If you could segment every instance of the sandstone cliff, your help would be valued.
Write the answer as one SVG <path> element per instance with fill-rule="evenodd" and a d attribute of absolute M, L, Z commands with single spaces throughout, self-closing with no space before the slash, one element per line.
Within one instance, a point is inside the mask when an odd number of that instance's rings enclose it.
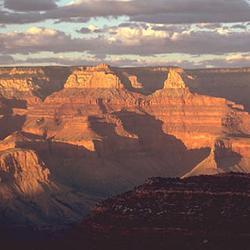
<path fill-rule="evenodd" d="M 138 81 L 138 77 L 133 75 L 132 75 L 128 77 L 132 87 L 136 89 L 140 89 L 143 88 L 143 84 Z"/>
<path fill-rule="evenodd" d="M 164 83 L 164 88 L 167 89 L 183 89 L 187 88 L 187 87 L 182 78 L 181 75 L 184 71 L 185 70 L 179 69 L 170 69 L 168 73 L 168 75 L 167 79 Z"/>
<path fill-rule="evenodd" d="M 157 172 L 166 175 L 184 175 L 189 172 L 209 155 L 209 148 L 213 148 L 217 140 L 221 138 L 230 138 L 232 145 L 238 145 L 233 147 L 234 152 L 241 155 L 243 159 L 237 163 L 245 171 L 249 171 L 249 150 L 248 145 L 243 156 L 242 153 L 243 149 L 248 143 L 247 135 L 249 132 L 250 116 L 238 105 L 225 99 L 199 95 L 192 93 L 186 85 L 182 77 L 186 73 L 180 69 L 170 69 L 163 88 L 148 96 L 131 92 L 123 88 L 118 90 L 115 85 L 108 88 L 94 84 L 96 88 L 66 88 L 47 97 L 43 104 L 29 108 L 23 130 L 30 133 L 42 136 L 45 134 L 47 138 L 53 137 L 53 144 L 62 143 L 61 150 L 68 156 L 68 147 L 73 147 L 72 156 L 78 157 L 79 165 L 92 163 L 95 167 L 100 165 L 99 158 L 108 162 L 110 157 L 117 159 L 128 158 L 135 159 L 134 154 L 138 154 L 136 165 L 153 170 L 157 164 Z M 106 64 L 81 70 L 82 73 L 95 74 L 112 71 Z M 126 169 L 130 161 L 122 162 L 119 170 L 122 174 L 121 169 Z M 241 137 L 245 137 L 243 146 L 239 146 L 242 142 Z M 189 156 L 189 150 L 193 151 L 193 157 Z M 150 170 L 143 178 L 152 174 Z M 111 177 L 107 170 L 107 179 Z M 103 179 L 106 174 L 103 169 Z M 118 164 L 113 161 L 112 166 Z M 144 157 L 139 156 L 142 152 Z"/>
<path fill-rule="evenodd" d="M 10 189 L 15 188 L 17 192 L 23 193 L 25 195 L 33 195 L 38 193 L 43 192 L 44 187 L 49 184 L 48 175 L 49 177 L 49 171 L 43 164 L 43 163 L 38 160 L 37 156 L 34 151 L 30 150 L 24 150 L 12 149 L 14 150 L 4 151 L 0 153 L 0 160 L 1 182 L 1 186 L 9 186 Z M 5 196 L 5 193 L 1 194 Z"/>
<path fill-rule="evenodd" d="M 12 101 L 10 113 L 5 113 L 0 119 L 1 130 L 0 135 L 0 151 L 4 152 L 14 150 L 33 150 L 45 164 L 51 173 L 48 183 L 62 187 L 62 195 L 78 190 L 81 195 L 71 199 L 82 205 L 86 204 L 87 197 L 107 197 L 111 194 L 121 192 L 141 183 L 148 177 L 157 176 L 178 176 L 235 171 L 250 172 L 250 117 L 243 106 L 228 100 L 194 93 L 186 84 L 188 76 L 185 71 L 178 68 L 140 69 L 144 73 L 150 75 L 154 72 L 161 73 L 164 77 L 161 82 L 162 88 L 147 96 L 140 93 L 132 83 L 132 88 L 128 89 L 125 80 L 129 80 L 129 76 L 135 76 L 130 80 L 141 82 L 144 89 L 146 85 L 141 74 L 136 74 L 136 69 L 129 70 L 112 68 L 106 65 L 99 66 L 74 69 L 68 78 L 68 73 L 63 74 L 57 89 L 44 95 L 45 99 L 38 102 L 17 103 L 18 96 L 15 91 L 14 99 L 7 101 Z M 43 69 L 44 74 L 49 77 L 51 83 L 53 70 Z M 5 100 L 2 105 L 2 110 L 6 107 Z M 25 95 L 21 95 L 19 99 L 23 100 Z M 148 79 L 154 83 L 154 77 Z M 15 72 L 14 77 L 19 73 Z M 39 71 L 38 75 L 43 73 Z"/>
<path fill-rule="evenodd" d="M 84 215 L 89 208 L 90 201 L 87 195 L 80 192 L 74 195 L 74 190 L 59 183 L 52 177 L 49 169 L 39 158 L 35 151 L 27 149 L 14 148 L 0 152 L 0 197 L 1 201 L 0 208 L 1 215 L 0 218 L 2 225 L 16 226 L 31 225 L 35 226 L 50 225 L 63 225 L 77 221 Z"/>
<path fill-rule="evenodd" d="M 13 99 L 25 100 L 29 104 L 33 105 L 40 102 L 40 99 L 43 99 L 47 96 L 54 92 L 59 90 L 63 87 L 65 80 L 69 73 L 69 69 L 62 67 L 30 67 L 18 67 L 14 68 L 0 68 L 0 94 L 10 99 L 15 98 Z"/>
<path fill-rule="evenodd" d="M 118 77 L 111 69 L 108 65 L 102 64 L 95 67 L 87 67 L 86 69 L 82 68 L 79 69 L 74 71 L 69 77 L 65 85 L 65 88 L 112 88 L 119 89 L 123 88 L 123 85 Z"/>

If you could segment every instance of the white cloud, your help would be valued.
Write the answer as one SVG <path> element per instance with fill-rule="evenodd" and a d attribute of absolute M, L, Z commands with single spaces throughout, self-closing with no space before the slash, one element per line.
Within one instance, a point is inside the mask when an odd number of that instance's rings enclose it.
<path fill-rule="evenodd" d="M 150 25 L 146 28 L 137 26 L 138 27 L 122 27 L 110 29 L 109 32 L 115 34 L 112 36 L 110 36 L 108 40 L 113 43 L 117 43 L 115 42 L 121 43 L 128 46 L 137 45 L 143 44 L 143 43 L 157 40 L 159 43 L 159 40 L 169 37 L 169 35 L 167 31 L 160 31 L 154 30 Z"/>

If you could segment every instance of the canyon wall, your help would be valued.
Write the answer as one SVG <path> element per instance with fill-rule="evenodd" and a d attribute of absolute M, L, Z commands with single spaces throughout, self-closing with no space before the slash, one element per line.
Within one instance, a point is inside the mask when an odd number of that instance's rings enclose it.
<path fill-rule="evenodd" d="M 40 175 L 38 170 L 46 166 L 49 174 L 42 183 L 50 189 L 43 188 L 42 193 L 48 193 L 48 200 L 59 186 L 60 197 L 69 197 L 85 211 L 91 202 L 129 189 L 143 182 L 146 178 L 154 176 L 187 176 L 205 174 L 211 174 L 234 171 L 243 172 L 250 172 L 250 116 L 241 104 L 223 98 L 196 94 L 190 84 L 195 79 L 191 73 L 182 69 L 164 67 L 160 68 L 134 69 L 113 68 L 104 64 L 95 67 L 49 68 L 1 69 L 1 81 L 0 124 L 2 129 L 0 133 L 0 155 L 9 155 L 10 162 L 5 161 L 5 173 L 8 163 L 12 169 L 27 167 L 34 170 L 32 177 L 24 175 L 28 179 L 27 186 L 35 192 L 37 188 L 36 183 Z M 147 81 L 151 81 L 151 86 L 160 79 L 162 86 L 150 94 Z M 79 214 L 72 211 L 72 218 L 78 218 Z M 22 171 L 17 173 L 18 178 L 23 178 Z M 0 189 L 5 190 L 5 184 L 0 184 Z M 142 73 L 148 80 L 143 81 Z M 0 172 L 1 178 L 7 174 Z M 10 185 L 16 185 L 14 180 Z M 74 208 L 79 211 L 76 204 Z M 18 156 L 13 152 L 19 152 Z"/>

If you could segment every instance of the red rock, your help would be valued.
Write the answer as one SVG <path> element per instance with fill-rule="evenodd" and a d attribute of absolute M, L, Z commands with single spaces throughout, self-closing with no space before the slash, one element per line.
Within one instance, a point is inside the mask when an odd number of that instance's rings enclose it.
<path fill-rule="evenodd" d="M 69 77 L 65 85 L 65 88 L 113 88 L 120 89 L 124 87 L 119 78 L 111 69 L 108 65 L 102 64 L 99 65 L 95 67 L 87 67 L 86 69 L 82 68 L 75 70 Z"/>
<path fill-rule="evenodd" d="M 184 80 L 187 73 L 180 69 L 171 69 L 168 74 L 168 79 L 162 82 L 162 88 L 147 96 L 127 90 L 119 76 L 135 76 L 132 80 L 136 81 L 140 80 L 145 87 L 142 77 L 136 79 L 136 69 L 131 70 L 126 74 L 121 74 L 123 69 L 113 69 L 106 65 L 94 67 L 75 69 L 69 77 L 63 89 L 53 90 L 44 101 L 29 102 L 27 107 L 10 108 L 13 114 L 4 115 L 0 118 L 1 130 L 1 137 L 0 150 L 5 151 L 18 150 L 31 150 L 37 153 L 49 168 L 53 178 L 67 187 L 76 187 L 82 190 L 93 190 L 106 196 L 113 192 L 119 192 L 127 189 L 152 176 L 180 176 L 197 174 L 206 174 L 231 171 L 250 172 L 250 148 L 249 144 L 250 124 L 250 117 L 243 107 L 227 99 L 195 94 L 187 87 Z M 25 90 L 23 95 L 19 96 L 20 91 L 13 94 L 16 99 L 25 100 Z M 161 68 L 157 71 L 166 74 L 167 68 Z M 21 132 L 16 135 L 15 131 Z M 83 202 L 84 198 L 79 200 Z"/>

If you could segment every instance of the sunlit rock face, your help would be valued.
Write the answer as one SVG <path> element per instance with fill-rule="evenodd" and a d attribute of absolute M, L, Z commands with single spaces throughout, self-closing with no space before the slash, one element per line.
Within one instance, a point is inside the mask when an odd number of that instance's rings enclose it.
<path fill-rule="evenodd" d="M 175 135 L 175 136 L 183 141 L 187 147 L 192 148 L 206 146 L 212 148 L 217 138 L 235 135 L 241 136 L 249 133 L 250 130 L 249 123 L 250 125 L 249 114 L 241 107 L 232 102 L 222 98 L 217 98 L 191 93 L 181 77 L 183 71 L 171 69 L 169 73 L 168 78 L 165 82 L 164 88 L 155 92 L 150 96 L 148 98 L 150 104 L 147 108 L 149 112 L 164 122 L 163 128 L 166 133 Z"/>
<path fill-rule="evenodd" d="M 78 197 L 71 198 L 86 208 L 86 203 L 93 204 L 89 200 L 97 200 L 129 189 L 143 182 L 146 178 L 154 176 L 186 176 L 204 174 L 212 174 L 231 171 L 250 172 L 250 117 L 243 106 L 222 98 L 197 94 L 187 86 L 187 79 L 193 81 L 191 76 L 185 70 L 177 68 L 124 69 L 112 68 L 105 64 L 94 67 L 70 68 L 47 68 L 42 70 L 49 80 L 49 85 L 40 84 L 40 92 L 32 92 L 32 97 L 39 98 L 39 102 L 28 101 L 24 95 L 20 95 L 16 92 L 0 103 L 0 140 L 0 151 L 4 152 L 14 150 L 33 150 L 49 171 L 49 183 L 53 182 L 61 189 L 60 194 L 69 193 L 79 191 Z M 152 93 L 144 96 L 143 89 L 150 83 L 143 81 L 143 73 L 153 84 L 157 79 L 153 77 L 163 75 L 161 87 Z M 32 73 L 32 68 L 27 70 L 27 74 L 42 74 L 40 71 Z M 51 79 L 59 78 L 55 86 Z M 9 112 L 3 112 L 7 106 Z M 42 98 L 38 97 L 42 93 Z"/>
<path fill-rule="evenodd" d="M 7 98 L 13 98 L 26 101 L 29 104 L 33 105 L 38 103 L 48 95 L 62 88 L 65 80 L 69 73 L 69 69 L 62 67 L 17 67 L 13 68 L 0 68 L 0 95 L 1 95 Z"/>
<path fill-rule="evenodd" d="M 128 77 L 132 87 L 136 89 L 142 89 L 143 88 L 143 84 L 140 82 L 139 81 L 137 76 L 132 75 Z"/>
<path fill-rule="evenodd" d="M 65 85 L 65 88 L 110 88 L 119 89 L 123 88 L 123 84 L 121 82 L 119 78 L 111 69 L 108 65 L 104 64 L 101 64 L 95 67 L 87 67 L 86 69 L 82 68 L 75 70 L 69 77 Z"/>
<path fill-rule="evenodd" d="M 0 201 L 1 199 L 0 210 L 1 213 L 0 218 L 2 225 L 15 226 L 24 226 L 61 225 L 78 221 L 88 211 L 90 202 L 87 196 L 83 199 L 84 194 L 82 193 L 74 194 L 74 191 L 58 182 L 52 177 L 49 169 L 34 150 L 17 148 L 13 148 L 4 151 L 0 151 Z"/>
<path fill-rule="evenodd" d="M 187 89 L 187 87 L 183 80 L 181 76 L 182 73 L 184 73 L 184 70 L 180 69 L 173 69 L 171 68 L 168 73 L 168 75 L 167 79 L 164 83 L 164 89 Z"/>
<path fill-rule="evenodd" d="M 0 155 L 1 185 L 9 186 L 9 188 L 15 188 L 17 192 L 23 193 L 25 195 L 33 195 L 37 193 L 43 192 L 43 186 L 49 185 L 48 175 L 49 177 L 49 171 L 38 158 L 35 152 L 31 150 L 24 150 L 15 149 L 7 151 L 2 151 Z"/>
<path fill-rule="evenodd" d="M 4 69 L 0 69 L 0 93 L 7 98 L 13 98 L 24 99 L 31 103 L 35 103 L 39 101 L 39 98 L 32 94 L 40 89 L 40 85 L 47 84 L 49 80 L 45 75 L 42 69 L 36 68 L 6 68 Z"/>

